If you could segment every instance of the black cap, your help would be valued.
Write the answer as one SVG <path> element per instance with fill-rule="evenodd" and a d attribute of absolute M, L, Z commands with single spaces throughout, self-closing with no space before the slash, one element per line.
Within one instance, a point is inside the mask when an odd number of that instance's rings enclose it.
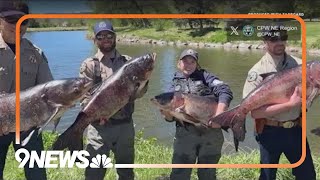
<path fill-rule="evenodd" d="M 96 36 L 99 32 L 104 31 L 105 31 L 105 30 L 110 32 L 115 33 L 115 32 L 112 25 L 110 21 L 103 21 L 96 23 L 94 27 L 94 33 Z"/>
<path fill-rule="evenodd" d="M 187 56 L 192 56 L 197 62 L 198 60 L 198 52 L 194 51 L 196 50 L 190 49 L 185 49 L 181 54 L 179 59 L 181 60 L 182 59 Z"/>
<path fill-rule="evenodd" d="M 27 4 L 23 2 L 19 1 L 12 1 L 4 0 L 0 2 L 0 17 L 3 17 L 15 15 L 22 15 L 29 14 L 29 8 Z"/>

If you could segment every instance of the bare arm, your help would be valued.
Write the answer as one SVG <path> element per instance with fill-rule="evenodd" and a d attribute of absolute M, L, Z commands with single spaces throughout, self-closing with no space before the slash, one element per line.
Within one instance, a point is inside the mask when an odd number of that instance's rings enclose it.
<path fill-rule="evenodd" d="M 228 109 L 228 105 L 225 103 L 223 103 L 219 102 L 217 108 L 215 115 L 216 117 L 219 113 L 220 114 Z"/>

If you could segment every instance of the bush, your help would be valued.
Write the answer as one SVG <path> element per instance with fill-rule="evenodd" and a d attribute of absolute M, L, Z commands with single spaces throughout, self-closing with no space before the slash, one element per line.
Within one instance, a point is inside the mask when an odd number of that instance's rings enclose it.
<path fill-rule="evenodd" d="M 310 47 L 316 49 L 320 49 L 320 38 L 315 41 L 316 42 L 311 43 Z"/>
<path fill-rule="evenodd" d="M 157 19 L 152 21 L 152 25 L 155 29 L 157 31 L 162 31 L 167 29 L 168 28 L 172 27 L 173 25 L 172 21 L 167 20 L 163 19 Z"/>

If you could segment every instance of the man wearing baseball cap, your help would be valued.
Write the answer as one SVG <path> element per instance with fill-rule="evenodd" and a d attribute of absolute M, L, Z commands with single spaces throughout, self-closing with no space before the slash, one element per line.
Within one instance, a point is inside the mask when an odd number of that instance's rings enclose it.
<path fill-rule="evenodd" d="M 0 25 L 1 29 L 0 40 L 0 93 L 15 93 L 15 55 L 16 51 L 15 47 L 16 41 L 15 33 L 16 23 L 22 15 L 30 13 L 27 4 L 16 1 L 6 1 L 0 1 Z M 22 90 L 44 83 L 53 79 L 47 60 L 40 48 L 33 45 L 30 41 L 23 37 L 27 29 L 27 19 L 21 25 L 21 51 L 21 55 L 20 86 Z M 28 143 L 23 147 L 20 145 L 13 143 L 14 149 L 24 148 L 30 151 L 36 151 L 40 156 L 40 152 L 44 149 L 41 133 L 38 137 L 38 129 L 33 129 L 26 132 L 21 132 L 21 140 L 24 140 L 33 130 L 36 131 L 32 135 Z M 7 152 L 11 142 L 15 142 L 15 133 L 8 133 L 8 134 L 0 136 L 0 180 L 4 178 L 3 174 Z M 27 180 L 46 180 L 46 172 L 44 168 L 39 168 L 36 163 L 34 168 L 29 168 L 28 162 L 25 168 L 25 175 Z"/>
<path fill-rule="evenodd" d="M 100 119 L 100 122 L 89 124 L 87 134 L 88 143 L 86 149 L 90 154 L 90 159 L 98 154 L 106 154 L 108 157 L 111 149 L 115 156 L 115 163 L 120 164 L 134 164 L 134 138 L 135 134 L 132 116 L 134 109 L 134 102 L 130 102 L 126 105 L 108 120 Z M 82 64 L 80 68 L 80 77 L 85 77 L 92 81 L 96 84 L 108 78 L 128 61 L 131 57 L 120 54 L 118 50 L 116 50 L 116 34 L 110 21 L 102 21 L 96 23 L 93 30 L 94 32 L 94 43 L 98 48 L 98 52 L 92 57 L 87 58 Z M 93 179 L 98 180 L 103 180 L 107 169 L 103 168 L 92 168 L 88 167 L 85 171 L 85 178 L 89 180 Z M 134 174 L 133 169 L 129 169 L 119 168 L 117 172 L 119 180 L 134 180 Z M 81 102 L 82 106 L 88 103 L 91 93 Z M 147 89 L 147 85 L 143 91 L 138 97 L 142 97 Z"/>
<path fill-rule="evenodd" d="M 291 164 L 295 163 L 299 161 L 302 155 L 302 144 L 301 139 L 303 138 L 301 124 L 301 92 L 296 88 L 288 102 L 268 105 L 251 111 L 251 115 L 254 120 L 254 123 L 256 139 L 260 148 L 260 164 L 278 164 L 280 159 L 281 154 L 284 154 Z M 265 46 L 266 52 L 264 56 L 249 70 L 248 75 L 243 88 L 243 99 L 253 90 L 259 86 L 263 82 L 264 78 L 267 74 L 284 71 L 298 66 L 303 61 L 299 58 L 286 53 L 286 48 L 288 37 L 287 31 L 273 28 L 277 30 L 268 30 L 263 39 Z M 295 177 L 296 180 L 302 180 L 306 179 L 311 180 L 316 180 L 316 174 L 309 146 L 308 141 L 306 142 L 306 156 L 302 164 L 292 169 L 292 173 Z M 277 168 L 261 168 L 260 173 L 259 180 L 276 180 Z M 278 23 L 273 25 L 275 27 L 282 25 Z"/>

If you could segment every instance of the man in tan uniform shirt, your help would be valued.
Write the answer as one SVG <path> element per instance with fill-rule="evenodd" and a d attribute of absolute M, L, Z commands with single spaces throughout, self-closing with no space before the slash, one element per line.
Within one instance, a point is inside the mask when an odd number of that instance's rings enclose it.
<path fill-rule="evenodd" d="M 302 153 L 302 141 L 302 132 L 300 124 L 301 118 L 301 94 L 297 87 L 289 102 L 281 104 L 276 104 L 262 107 L 251 112 L 251 116 L 255 119 L 256 140 L 258 141 L 260 148 L 260 164 L 278 164 L 280 156 L 283 153 L 291 163 L 295 163 L 300 160 Z M 243 99 L 264 80 L 263 78 L 265 74 L 276 72 L 295 67 L 302 63 L 301 59 L 287 54 L 285 51 L 286 41 L 288 37 L 286 32 L 281 31 L 281 37 L 265 37 L 264 41 L 267 53 L 249 70 L 243 91 Z M 307 154 L 304 163 L 291 171 L 297 180 L 315 180 L 316 177 L 313 163 L 308 143 L 307 144 Z M 259 180 L 275 180 L 277 169 L 261 169 Z M 285 123 L 280 123 L 274 120 L 288 121 Z M 273 33 L 277 31 L 269 31 Z"/>
<path fill-rule="evenodd" d="M 28 13 L 28 6 L 23 3 L 19 3 L 15 4 L 11 1 L 5 1 L 0 3 L 0 23 L 1 27 L 0 44 L 0 93 L 15 93 L 15 62 L 16 64 L 15 55 L 15 24 L 21 16 Z M 40 49 L 32 44 L 29 40 L 22 38 L 21 41 L 21 66 L 20 73 L 21 71 L 20 84 L 21 90 L 23 90 L 48 81 L 52 80 L 53 78 L 46 58 Z M 8 148 L 15 139 L 15 133 L 9 133 L 8 135 L 0 136 L 0 179 L 3 179 L 3 172 Z M 25 169 L 25 175 L 28 180 L 34 180 L 32 179 L 42 180 L 46 180 L 46 173 L 45 169 L 39 169 L 36 164 L 35 167 L 31 169 L 26 166 Z M 36 150 L 40 155 L 40 151 L 43 150 L 42 135 L 37 136 L 38 133 L 34 133 L 27 145 L 22 148 L 29 150 Z M 21 27 L 21 36 L 25 34 L 27 27 L 26 20 Z M 21 139 L 24 139 L 32 130 L 25 132 L 21 132 Z M 15 150 L 19 149 L 21 146 L 16 144 L 12 144 Z"/>
<path fill-rule="evenodd" d="M 90 154 L 90 159 L 98 154 L 106 154 L 108 157 L 111 149 L 115 156 L 115 163 L 120 164 L 134 164 L 134 138 L 135 134 L 132 116 L 134 109 L 134 102 L 130 102 L 104 123 L 102 119 L 101 122 L 93 123 L 88 126 L 87 136 L 88 142 L 86 149 Z M 106 79 L 114 73 L 127 62 L 126 61 L 132 59 L 129 56 L 122 55 L 115 49 L 116 45 L 116 35 L 113 29 L 112 24 L 108 21 L 97 22 L 94 28 L 94 34 L 95 36 L 94 41 L 98 48 L 98 52 L 94 56 L 87 59 L 82 63 L 80 70 L 80 77 L 85 77 L 93 81 L 97 84 Z M 105 177 L 106 169 L 104 168 L 92 168 L 88 167 L 85 172 L 85 178 L 89 180 L 93 179 L 97 180 L 101 180 Z M 134 180 L 134 174 L 133 169 L 125 169 L 119 168 L 117 172 L 119 180 Z M 147 85 L 138 96 L 138 98 L 143 96 L 147 89 Z M 84 99 L 81 104 L 84 105 L 88 102 L 89 97 Z"/>

